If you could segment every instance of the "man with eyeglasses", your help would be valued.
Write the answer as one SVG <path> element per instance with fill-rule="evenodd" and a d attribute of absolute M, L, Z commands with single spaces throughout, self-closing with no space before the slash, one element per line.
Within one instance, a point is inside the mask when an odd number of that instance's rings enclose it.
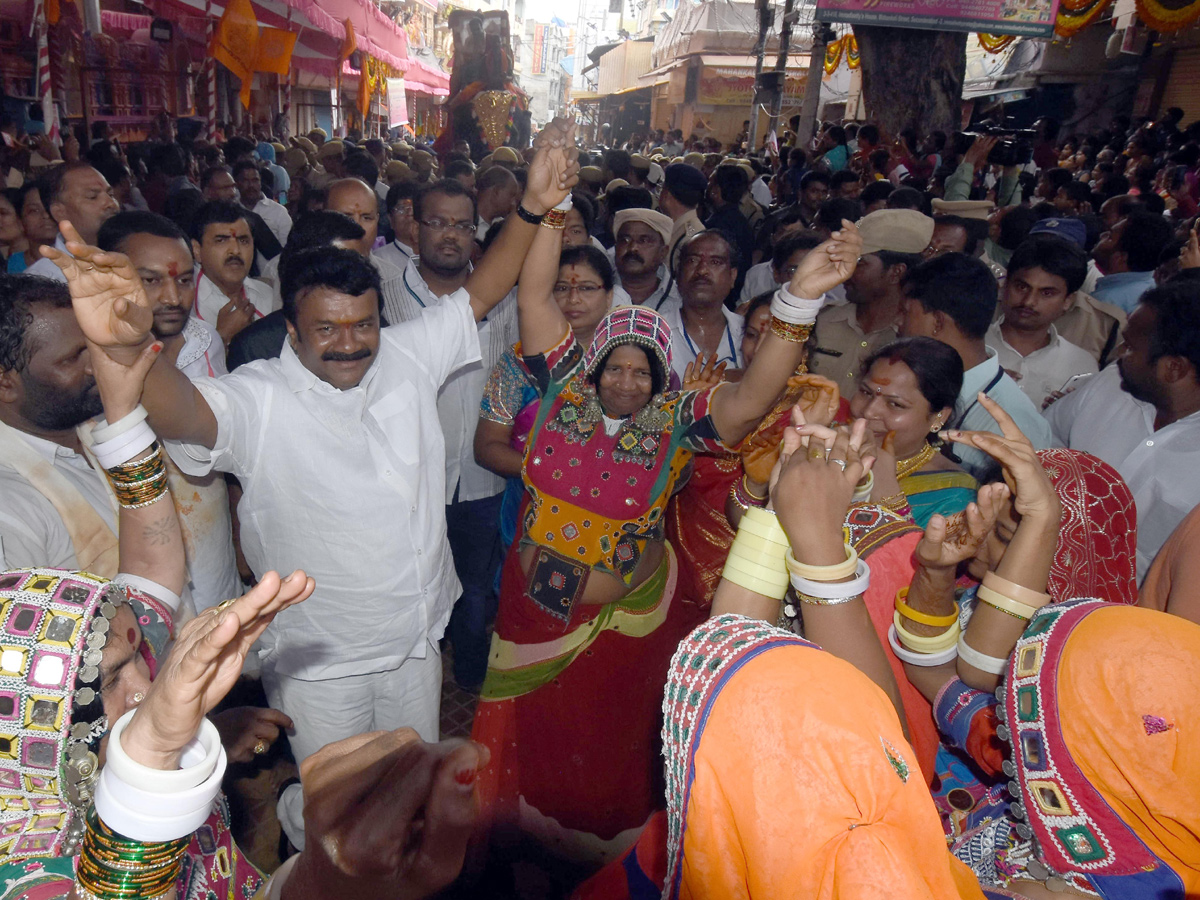
<path fill-rule="evenodd" d="M 414 216 L 414 201 L 419 189 L 414 183 L 405 181 L 394 184 L 389 190 L 386 199 L 386 210 L 394 237 L 393 241 L 376 251 L 376 254 L 403 269 L 411 259 L 416 256 L 416 222 Z"/>
<path fill-rule="evenodd" d="M 497 524 L 506 481 L 475 462 L 474 437 L 487 377 L 506 350 L 518 340 L 514 278 L 505 284 L 489 285 L 494 291 L 509 293 L 478 325 L 481 361 L 460 369 L 444 383 L 437 402 L 446 448 L 446 504 L 448 537 L 463 592 L 453 611 L 448 633 L 454 648 L 455 679 L 461 687 L 473 688 L 481 684 L 486 671 L 489 640 L 485 625 L 495 612 L 494 577 L 502 557 Z M 384 307 L 389 323 L 414 319 L 425 308 L 436 306 L 463 287 L 471 276 L 478 210 L 473 196 L 455 179 L 441 179 L 418 193 L 413 204 L 418 256 L 409 260 L 403 272 L 403 292 L 398 302 L 385 292 Z"/>
<path fill-rule="evenodd" d="M 653 210 L 632 208 L 618 211 L 614 218 L 614 232 L 616 239 L 613 250 L 614 260 L 620 292 L 614 291 L 613 305 L 644 305 L 657 311 L 669 300 L 679 301 L 673 275 L 665 264 L 673 223 L 671 217 Z"/>

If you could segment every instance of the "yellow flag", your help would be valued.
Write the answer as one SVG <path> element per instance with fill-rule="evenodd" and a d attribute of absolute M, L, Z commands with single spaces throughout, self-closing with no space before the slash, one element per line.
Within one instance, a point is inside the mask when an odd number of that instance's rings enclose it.
<path fill-rule="evenodd" d="M 259 28 L 250 0 L 230 0 L 214 32 L 212 44 L 209 49 L 212 57 L 225 66 L 242 81 L 240 97 L 244 107 L 249 107 L 250 92 L 259 38 Z"/>
<path fill-rule="evenodd" d="M 290 63 L 294 46 L 298 36 L 295 32 L 269 27 L 265 27 L 260 30 L 254 67 L 255 71 L 287 76 L 290 70 Z"/>

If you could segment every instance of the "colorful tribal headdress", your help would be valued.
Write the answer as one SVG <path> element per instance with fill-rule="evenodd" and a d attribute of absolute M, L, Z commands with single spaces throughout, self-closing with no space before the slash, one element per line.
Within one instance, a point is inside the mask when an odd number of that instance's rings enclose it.
<path fill-rule="evenodd" d="M 671 370 L 671 328 L 665 318 L 656 311 L 636 306 L 624 306 L 611 311 L 599 323 L 592 341 L 584 355 L 582 374 L 585 378 L 590 376 L 613 348 L 626 344 L 635 344 L 655 354 L 662 367 L 664 377 L 669 377 Z"/>
<path fill-rule="evenodd" d="M 93 575 L 56 569 L 29 569 L 0 573 L 0 865 L 28 858 L 75 854 L 99 771 L 99 745 L 109 728 L 101 697 L 101 661 L 110 628 L 119 606 L 128 602 L 142 626 L 144 651 L 148 664 L 164 647 L 170 630 L 154 600 Z"/>

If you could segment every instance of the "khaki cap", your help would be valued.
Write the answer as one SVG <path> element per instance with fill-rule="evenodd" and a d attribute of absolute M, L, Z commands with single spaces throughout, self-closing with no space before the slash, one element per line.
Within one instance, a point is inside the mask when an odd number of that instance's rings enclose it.
<path fill-rule="evenodd" d="M 292 147 L 284 152 L 281 164 L 291 177 L 295 175 L 309 165 L 309 161 L 308 156 L 302 148 L 298 147 Z"/>
<path fill-rule="evenodd" d="M 506 146 L 501 146 L 494 151 L 491 155 L 493 163 L 497 163 L 513 165 L 521 165 L 523 161 L 514 148 Z"/>
<path fill-rule="evenodd" d="M 651 163 L 650 159 L 640 154 L 635 154 L 631 156 L 631 167 L 640 171 L 648 171 Z"/>
<path fill-rule="evenodd" d="M 408 165 L 404 162 L 399 160 L 390 160 L 385 167 L 385 180 L 390 184 L 398 181 L 407 180 L 412 177 L 412 171 Z"/>
<path fill-rule="evenodd" d="M 628 186 L 628 181 L 621 178 L 614 178 L 606 185 L 604 193 L 608 193 L 620 186 Z"/>
<path fill-rule="evenodd" d="M 862 254 L 874 253 L 882 250 L 899 253 L 916 254 L 922 253 L 928 246 L 933 237 L 934 219 L 915 210 L 903 209 L 884 209 L 871 213 L 858 221 L 857 225 L 863 240 Z"/>
<path fill-rule="evenodd" d="M 314 154 L 318 151 L 314 143 L 306 137 L 301 136 L 293 139 L 295 146 L 300 148 L 307 153 Z"/>
<path fill-rule="evenodd" d="M 342 141 L 336 139 L 324 143 L 316 152 L 319 159 L 325 159 L 334 156 L 342 156 L 344 153 L 344 145 Z"/>
<path fill-rule="evenodd" d="M 934 214 L 954 215 L 969 218 L 986 220 L 995 207 L 991 201 L 984 200 L 974 201 L 967 200 L 963 201 L 947 201 L 936 197 L 931 203 Z"/>
<path fill-rule="evenodd" d="M 579 179 L 591 185 L 596 186 L 602 184 L 603 173 L 599 166 L 583 166 L 579 171 Z"/>
<path fill-rule="evenodd" d="M 703 166 L 705 159 L 703 154 L 694 151 L 686 154 L 682 159 L 683 163 L 699 168 Z"/>

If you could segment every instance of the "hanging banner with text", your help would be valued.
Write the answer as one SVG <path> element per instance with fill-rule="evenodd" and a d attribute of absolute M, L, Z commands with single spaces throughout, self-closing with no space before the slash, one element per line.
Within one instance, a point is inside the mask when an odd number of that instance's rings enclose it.
<path fill-rule="evenodd" d="M 387 78 L 387 100 L 390 126 L 394 127 L 401 125 L 408 124 L 409 120 L 405 83 L 405 79 L 401 78 Z"/>
<path fill-rule="evenodd" d="M 533 33 L 531 74 L 536 75 L 545 74 L 545 58 L 546 42 L 545 37 L 546 26 L 542 24 L 535 24 Z"/>
<path fill-rule="evenodd" d="M 947 31 L 983 32 L 994 35 L 1008 34 L 1032 37 L 1048 37 L 1052 35 L 1060 0 L 907 0 L 817 0 L 816 18 L 820 21 Z"/>

